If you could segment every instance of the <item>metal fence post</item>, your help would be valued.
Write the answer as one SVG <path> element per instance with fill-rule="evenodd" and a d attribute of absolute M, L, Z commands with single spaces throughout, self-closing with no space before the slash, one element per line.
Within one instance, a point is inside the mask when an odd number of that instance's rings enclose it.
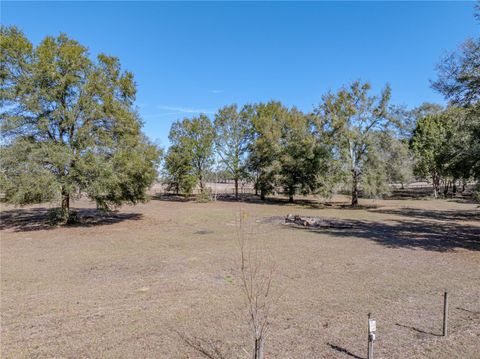
<path fill-rule="evenodd" d="M 449 292 L 445 291 L 444 296 L 444 300 L 443 319 L 443 336 L 446 337 L 448 333 L 448 293 Z"/>

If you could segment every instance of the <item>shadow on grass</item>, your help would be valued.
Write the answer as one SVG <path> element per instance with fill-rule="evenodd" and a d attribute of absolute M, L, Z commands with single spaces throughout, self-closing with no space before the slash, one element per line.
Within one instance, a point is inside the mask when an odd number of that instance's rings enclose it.
<path fill-rule="evenodd" d="M 441 337 L 442 335 L 430 332 L 425 331 L 421 329 L 415 327 L 402 324 L 398 323 L 396 323 L 397 326 L 411 330 L 421 334 L 429 335 L 434 336 Z"/>
<path fill-rule="evenodd" d="M 480 315 L 480 312 L 479 311 L 475 311 L 468 309 L 467 309 L 460 307 L 456 307 L 456 309 L 469 314 L 476 315 Z"/>
<path fill-rule="evenodd" d="M 427 219 L 432 220 L 430 219 L 445 221 L 455 221 L 462 220 L 466 221 L 479 220 L 480 222 L 480 210 L 453 210 L 443 211 L 427 210 L 411 208 L 401 208 L 397 209 L 375 209 L 371 210 L 372 212 L 379 213 L 396 215 L 408 217 L 412 218 Z"/>
<path fill-rule="evenodd" d="M 374 209 L 379 207 L 376 205 L 360 205 L 356 207 L 351 206 L 348 201 L 327 202 L 321 201 L 318 199 L 312 199 L 299 197 L 295 199 L 293 203 L 288 202 L 288 197 L 278 195 L 280 196 L 270 196 L 263 200 L 259 196 L 252 194 L 240 194 L 238 198 L 230 194 L 218 194 L 216 197 L 216 201 L 223 202 L 242 202 L 252 204 L 281 206 L 298 207 L 302 207 L 308 209 L 321 209 L 330 208 L 356 210 Z M 171 202 L 196 202 L 195 194 L 189 197 L 171 194 L 157 194 L 151 196 L 151 200 L 155 200 Z"/>
<path fill-rule="evenodd" d="M 31 209 L 14 209 L 0 212 L 0 230 L 11 229 L 18 232 L 40 230 L 49 230 L 59 227 L 50 224 L 49 217 L 50 208 L 35 208 Z M 83 208 L 79 209 L 75 208 L 75 210 L 79 219 L 77 223 L 65 225 L 63 227 L 89 227 L 113 224 L 128 220 L 138 220 L 142 218 L 142 215 L 137 213 L 121 213 L 111 212 L 107 213 L 93 209 Z"/>
<path fill-rule="evenodd" d="M 392 220 L 388 222 L 371 222 L 355 220 L 344 221 L 352 226 L 347 229 L 337 229 L 333 228 L 323 229 L 309 229 L 301 227 L 300 229 L 339 237 L 354 237 L 367 239 L 390 248 L 400 248 L 421 249 L 442 252 L 451 251 L 459 249 L 464 249 L 478 251 L 480 250 L 480 227 L 463 224 L 418 221 L 396 220 Z"/>
<path fill-rule="evenodd" d="M 365 358 L 356 355 L 346 349 L 336 345 L 329 343 L 326 344 L 332 349 L 336 351 L 344 354 L 353 358 L 358 359 L 363 359 Z"/>
<path fill-rule="evenodd" d="M 421 199 L 425 199 L 432 198 L 432 186 L 426 186 L 424 187 L 408 188 L 400 189 L 400 188 L 392 190 L 390 195 L 387 196 L 386 199 L 399 200 L 405 199 L 406 200 Z"/>
<path fill-rule="evenodd" d="M 226 359 L 231 357 L 230 351 L 226 347 L 224 343 L 218 340 L 214 340 L 201 338 L 194 336 L 190 336 L 181 332 L 174 330 L 183 343 L 183 344 L 192 349 L 203 357 L 210 359 Z"/>
<path fill-rule="evenodd" d="M 150 196 L 150 200 L 155 200 L 171 202 L 185 202 L 194 201 L 196 197 L 192 196 L 189 197 L 187 196 L 172 194 L 167 194 L 169 193 L 165 194 L 155 194 Z"/>

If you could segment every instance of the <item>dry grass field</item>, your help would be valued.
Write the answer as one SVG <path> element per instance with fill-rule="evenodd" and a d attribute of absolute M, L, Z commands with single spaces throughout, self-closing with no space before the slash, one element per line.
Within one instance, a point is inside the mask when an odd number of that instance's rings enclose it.
<path fill-rule="evenodd" d="M 266 250 L 275 264 L 274 285 L 275 306 L 265 350 L 267 358 L 366 358 L 366 318 L 369 311 L 377 321 L 377 339 L 374 358 L 480 358 L 480 212 L 476 204 L 449 200 L 362 200 L 360 209 L 347 208 L 347 198 L 337 197 L 328 206 L 308 201 L 293 205 L 277 200 L 268 203 L 221 201 L 207 203 L 185 202 L 173 197 L 159 197 L 146 204 L 122 208 L 112 216 L 99 218 L 93 216 L 93 205 L 83 200 L 74 203 L 84 221 L 80 226 L 50 227 L 45 224 L 47 205 L 19 209 L 3 206 L 1 214 L 1 358 L 203 358 L 186 341 L 197 340 L 224 353 L 226 358 L 246 358 L 251 345 L 246 308 L 239 278 L 239 251 L 236 236 L 236 218 L 241 210 L 247 214 L 252 243 Z M 352 228 L 314 231 L 289 227 L 281 223 L 287 213 L 333 218 L 352 224 Z M 444 289 L 450 292 L 450 336 L 441 338 Z"/>

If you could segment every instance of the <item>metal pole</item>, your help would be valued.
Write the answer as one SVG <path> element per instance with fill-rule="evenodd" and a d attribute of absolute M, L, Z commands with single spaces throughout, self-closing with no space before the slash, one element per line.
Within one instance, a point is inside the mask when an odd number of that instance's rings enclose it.
<path fill-rule="evenodd" d="M 449 292 L 445 291 L 444 296 L 444 301 L 443 320 L 443 336 L 446 337 L 448 333 L 448 293 Z"/>

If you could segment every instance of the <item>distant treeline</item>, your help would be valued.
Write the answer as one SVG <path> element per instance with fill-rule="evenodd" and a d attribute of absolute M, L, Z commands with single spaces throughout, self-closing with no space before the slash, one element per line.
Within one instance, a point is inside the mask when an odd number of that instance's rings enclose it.
<path fill-rule="evenodd" d="M 437 66 L 438 78 L 430 85 L 449 101 L 446 108 L 436 104 L 425 103 L 412 110 L 390 104 L 391 89 L 388 85 L 377 95 L 372 95 L 369 82 L 356 81 L 335 92 L 325 93 L 317 107 L 307 114 L 294 107 L 289 108 L 277 101 L 244 105 L 240 109 L 234 104 L 219 109 L 212 120 L 205 115 L 177 121 L 172 125 L 169 136 L 171 146 L 165 156 L 162 177 L 168 188 L 178 193 L 189 194 L 196 185 L 204 192 L 206 174 L 214 171 L 235 182 L 235 192 L 238 197 L 238 183 L 242 180 L 251 181 L 262 199 L 280 186 L 293 202 L 294 195 L 318 194 L 328 196 L 339 186 L 350 188 L 352 205 L 358 205 L 359 187 L 366 196 L 377 196 L 388 193 L 391 183 L 404 184 L 415 178 L 432 182 L 432 193 L 437 198 L 443 184 L 443 193 L 463 191 L 469 181 L 479 181 L 480 174 L 480 38 L 466 40 L 458 50 L 442 58 Z M 478 4 L 475 17 L 480 20 Z"/>

